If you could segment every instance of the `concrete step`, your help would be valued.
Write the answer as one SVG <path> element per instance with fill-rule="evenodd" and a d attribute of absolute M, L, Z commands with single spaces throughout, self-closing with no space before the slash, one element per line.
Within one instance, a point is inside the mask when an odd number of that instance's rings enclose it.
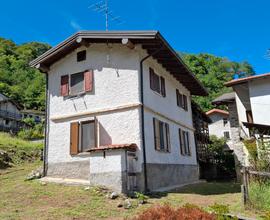
<path fill-rule="evenodd" d="M 52 177 L 44 177 L 38 180 L 41 182 L 52 183 L 54 183 L 66 185 L 85 186 L 89 186 L 90 185 L 90 181 L 89 180 L 77 179 L 64 178 Z"/>

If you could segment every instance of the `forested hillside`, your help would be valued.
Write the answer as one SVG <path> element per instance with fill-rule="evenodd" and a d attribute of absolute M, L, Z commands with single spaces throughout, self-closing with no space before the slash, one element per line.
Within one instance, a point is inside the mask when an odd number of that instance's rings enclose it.
<path fill-rule="evenodd" d="M 35 42 L 18 45 L 11 41 L 6 39 L 0 38 L 0 92 L 15 100 L 27 109 L 31 109 L 44 110 L 45 90 L 45 76 L 36 69 L 30 68 L 28 63 L 33 59 L 43 53 L 51 47 L 49 45 Z"/>
<path fill-rule="evenodd" d="M 45 90 L 45 76 L 36 69 L 29 67 L 28 63 L 51 47 L 47 44 L 33 42 L 20 45 L 17 45 L 12 41 L 0 38 L 0 92 L 12 98 L 28 109 L 44 110 Z M 246 62 L 240 63 L 230 61 L 224 58 L 206 54 L 200 54 L 196 55 L 192 54 L 180 54 L 186 63 L 209 91 L 209 97 L 194 97 L 195 101 L 206 111 L 212 108 L 211 101 L 219 95 L 230 90 L 223 86 L 224 82 L 229 81 L 236 72 L 243 72 L 249 75 L 254 74 L 254 71 L 251 65 Z"/>
<path fill-rule="evenodd" d="M 239 62 L 233 62 L 225 58 L 219 57 L 213 55 L 207 54 L 200 54 L 196 55 L 192 54 L 181 54 L 181 56 L 192 71 L 198 78 L 207 89 L 210 95 L 206 97 L 194 97 L 194 99 L 200 106 L 205 112 L 213 108 L 211 101 L 218 96 L 226 92 L 232 91 L 229 88 L 225 87 L 224 83 L 232 79 L 233 79 L 233 75 L 237 73 L 241 73 L 241 75 L 252 75 L 255 73 L 252 67 L 249 63 L 245 62 L 237 63 Z"/>

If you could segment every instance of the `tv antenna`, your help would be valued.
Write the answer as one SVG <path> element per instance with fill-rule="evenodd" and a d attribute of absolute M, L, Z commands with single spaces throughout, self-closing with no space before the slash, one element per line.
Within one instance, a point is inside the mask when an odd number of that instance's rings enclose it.
<path fill-rule="evenodd" d="M 108 0 L 101 1 L 97 2 L 89 6 L 88 8 L 93 10 L 94 11 L 98 12 L 104 15 L 105 15 L 105 23 L 106 31 L 108 31 L 109 25 L 109 20 L 112 21 L 116 22 L 119 25 L 123 23 L 124 23 L 120 18 L 120 16 L 114 16 L 109 8 L 108 4 Z"/>

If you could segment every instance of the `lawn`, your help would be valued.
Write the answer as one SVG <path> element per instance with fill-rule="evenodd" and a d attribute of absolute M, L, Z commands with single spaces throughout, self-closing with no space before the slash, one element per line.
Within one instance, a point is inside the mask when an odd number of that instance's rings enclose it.
<path fill-rule="evenodd" d="M 117 206 L 121 200 L 121 198 L 114 200 L 108 199 L 105 194 L 98 192 L 95 187 L 85 191 L 85 187 L 73 186 L 67 186 L 52 184 L 43 185 L 38 180 L 29 181 L 25 181 L 26 175 L 32 170 L 41 165 L 40 161 L 33 163 L 26 163 L 9 168 L 4 170 L 0 170 L 0 219 L 92 219 L 117 219 L 130 218 L 143 210 L 155 204 L 169 204 L 173 206 L 180 206 L 186 203 L 190 203 L 205 207 L 216 203 L 228 205 L 232 213 L 253 217 L 256 215 L 250 211 L 245 211 L 241 205 L 240 185 L 232 183 L 201 183 L 185 187 L 169 193 L 161 193 L 150 196 L 147 205 L 138 206 L 135 199 L 132 200 L 133 207 L 130 209 L 118 208 Z"/>

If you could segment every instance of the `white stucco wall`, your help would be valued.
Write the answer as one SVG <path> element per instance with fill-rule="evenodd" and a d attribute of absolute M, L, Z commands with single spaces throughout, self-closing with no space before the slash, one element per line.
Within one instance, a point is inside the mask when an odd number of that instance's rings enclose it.
<path fill-rule="evenodd" d="M 250 81 L 249 86 L 250 100 L 252 111 L 254 123 L 261 124 L 270 125 L 270 119 L 269 115 L 270 109 L 270 81 L 269 77 L 264 79 L 259 79 L 252 81 Z"/>
<path fill-rule="evenodd" d="M 229 132 L 231 138 L 230 124 L 228 116 L 217 113 L 214 113 L 208 116 L 212 119 L 212 123 L 208 125 L 209 129 L 209 133 L 210 135 L 214 135 L 220 138 L 224 137 L 224 132 Z M 224 125 L 223 120 L 223 118 L 227 118 L 227 124 Z"/>
<path fill-rule="evenodd" d="M 126 170 L 126 158 L 125 151 L 123 150 L 115 150 L 111 151 L 106 151 L 105 154 L 105 158 L 103 152 L 93 152 L 90 158 L 90 173 L 93 174 L 103 172 L 121 172 Z"/>
<path fill-rule="evenodd" d="M 249 103 L 249 96 L 247 95 L 248 91 L 248 87 L 244 87 L 241 85 L 239 85 L 243 87 L 234 87 L 235 92 L 236 90 L 235 97 L 237 108 L 239 122 L 240 132 L 240 136 L 243 138 L 249 137 L 249 130 L 241 123 L 243 122 L 247 122 L 247 118 L 246 113 L 247 110 L 250 110 L 250 105 L 243 105 Z"/>
<path fill-rule="evenodd" d="M 140 114 L 139 107 L 137 107 L 111 112 L 85 116 L 75 117 L 75 114 L 92 111 L 101 110 L 108 108 L 117 108 L 118 106 L 139 103 L 138 54 L 122 45 L 110 45 L 109 49 L 106 44 L 100 45 L 94 44 L 87 48 L 82 47 L 74 51 L 51 66 L 49 74 L 49 129 L 48 152 L 48 162 L 53 163 L 89 160 L 89 156 L 70 156 L 70 123 L 74 121 L 89 120 L 96 116 L 99 122 L 100 136 L 100 145 L 134 143 L 140 148 L 140 121 L 139 116 Z M 94 73 L 94 87 L 93 92 L 88 93 L 81 97 L 67 98 L 60 96 L 60 80 L 62 75 L 76 73 L 87 69 L 93 69 Z M 77 62 L 76 57 L 76 53 L 83 49 L 87 49 L 87 61 Z M 61 115 L 70 116 L 64 119 L 52 119 Z M 110 61 L 107 60 L 109 54 Z"/>
<path fill-rule="evenodd" d="M 145 110 L 145 128 L 147 163 L 168 164 L 197 164 L 196 157 L 196 152 L 193 128 L 191 105 L 190 92 L 154 59 L 150 57 L 143 65 L 144 77 L 144 103 L 146 107 Z M 170 134 L 171 152 L 167 153 L 156 151 L 154 145 L 153 117 L 154 117 L 169 124 Z M 155 72 L 157 74 L 165 78 L 166 98 L 150 89 L 149 68 L 150 66 Z M 180 147 L 178 131 L 179 127 L 183 130 L 189 131 L 190 137 L 191 156 L 182 156 L 180 153 Z M 176 88 L 181 93 L 187 95 L 188 105 L 188 112 L 177 106 L 176 95 Z M 141 52 L 141 58 L 147 55 L 143 52 Z M 185 126 L 184 128 L 181 124 Z"/>

